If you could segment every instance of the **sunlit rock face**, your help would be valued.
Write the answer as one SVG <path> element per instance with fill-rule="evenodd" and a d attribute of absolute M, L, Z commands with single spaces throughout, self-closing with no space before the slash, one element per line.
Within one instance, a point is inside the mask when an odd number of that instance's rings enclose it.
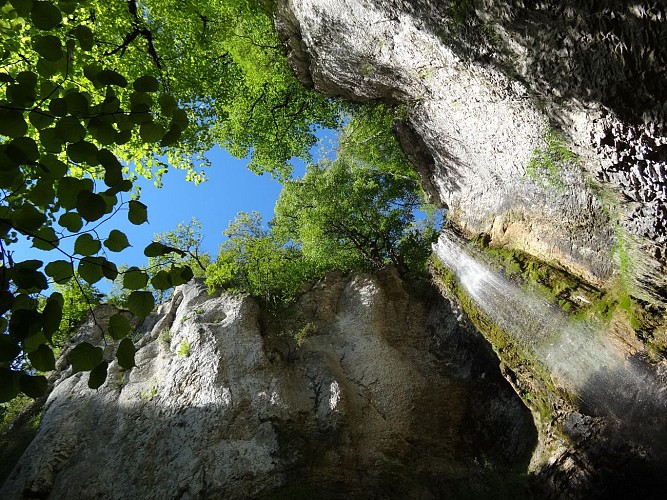
<path fill-rule="evenodd" d="M 666 10 L 660 2 L 539 2 L 476 0 L 468 2 L 441 2 L 432 0 L 371 2 L 363 0 L 285 0 L 276 21 L 297 77 L 323 93 L 358 101 L 378 99 L 391 104 L 405 104 L 404 119 L 397 127 L 403 147 L 420 171 L 424 187 L 434 200 L 448 207 L 452 219 L 466 234 L 487 233 L 494 244 L 507 245 L 558 263 L 593 283 L 602 284 L 618 270 L 613 255 L 620 227 L 639 238 L 640 255 L 632 272 L 639 286 L 656 301 L 667 301 L 665 270 L 667 241 L 667 139 L 665 124 L 667 93 L 667 49 L 664 43 Z M 545 139 L 553 129 L 577 158 L 527 176 L 536 150 L 548 151 Z M 599 181 L 614 194 L 600 194 L 591 180 Z"/>
<path fill-rule="evenodd" d="M 87 388 L 87 374 L 73 374 L 65 366 L 48 402 L 37 436 L 1 490 L 1 498 L 251 498 L 280 493 L 295 498 L 457 498 L 462 495 L 483 496 L 495 491 L 513 472 L 525 471 L 537 438 L 531 415 L 501 376 L 495 358 L 486 344 L 428 284 L 407 284 L 389 270 L 376 276 L 345 277 L 331 274 L 303 294 L 298 303 L 280 319 L 268 320 L 254 301 L 246 297 L 208 296 L 202 284 L 179 287 L 171 300 L 147 321 L 136 357 L 136 367 L 124 374 L 114 361 L 110 364 L 108 381 L 96 392 Z M 292 336 L 305 326 L 307 333 L 299 348 Z M 95 340 L 93 324 L 81 334 Z"/>

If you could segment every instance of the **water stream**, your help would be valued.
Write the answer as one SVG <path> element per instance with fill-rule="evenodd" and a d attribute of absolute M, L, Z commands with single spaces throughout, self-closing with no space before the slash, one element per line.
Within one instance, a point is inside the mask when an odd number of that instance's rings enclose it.
<path fill-rule="evenodd" d="M 616 418 L 626 422 L 642 420 L 641 428 L 665 425 L 659 422 L 667 407 L 666 385 L 659 383 L 653 372 L 645 363 L 627 356 L 601 326 L 588 322 L 573 320 L 536 292 L 524 289 L 483 263 L 474 250 L 467 248 L 453 235 L 444 233 L 432 247 L 439 260 L 455 274 L 467 293 L 482 311 L 518 343 L 529 351 L 535 359 L 547 367 L 554 381 L 577 397 L 589 414 Z"/>

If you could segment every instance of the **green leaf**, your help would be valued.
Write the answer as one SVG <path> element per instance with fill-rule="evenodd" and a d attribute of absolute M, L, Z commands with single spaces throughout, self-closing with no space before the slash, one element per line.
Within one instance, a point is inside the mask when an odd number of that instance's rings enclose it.
<path fill-rule="evenodd" d="M 112 281 L 116 279 L 119 273 L 117 267 L 114 263 L 102 257 L 103 261 L 101 265 L 104 277 Z"/>
<path fill-rule="evenodd" d="M 160 113 L 165 117 L 171 117 L 177 108 L 177 101 L 172 95 L 168 94 L 161 94 L 158 99 L 158 102 L 160 106 Z"/>
<path fill-rule="evenodd" d="M 78 6 L 79 0 L 59 0 L 58 5 L 62 12 L 69 15 L 74 13 Z"/>
<path fill-rule="evenodd" d="M 16 137 L 6 147 L 6 154 L 14 160 L 20 163 L 31 163 L 36 162 L 39 158 L 39 151 L 36 143 L 31 137 Z"/>
<path fill-rule="evenodd" d="M 99 162 L 97 154 L 98 150 L 95 145 L 85 140 L 81 140 L 71 144 L 67 148 L 67 154 L 72 161 L 76 163 L 86 163 L 91 166 L 97 166 Z"/>
<path fill-rule="evenodd" d="M 175 125 L 181 129 L 179 130 L 185 130 L 189 124 L 189 120 L 187 114 L 184 110 L 179 108 L 180 109 L 175 110 L 172 120 L 172 125 Z"/>
<path fill-rule="evenodd" d="M 33 309 L 18 309 L 12 312 L 9 324 L 8 331 L 16 340 L 23 340 L 31 336 L 39 334 L 41 330 L 41 314 L 37 311 Z"/>
<path fill-rule="evenodd" d="M 57 61 L 63 58 L 64 54 L 60 39 L 53 35 L 47 35 L 45 36 L 38 36 L 33 39 L 33 48 L 38 54 L 48 61 Z"/>
<path fill-rule="evenodd" d="M 0 151 L 0 172 L 6 173 L 8 175 L 14 175 L 16 170 L 20 165 L 20 163 L 13 160 L 3 151 Z"/>
<path fill-rule="evenodd" d="M 175 252 L 181 254 L 185 253 L 178 249 L 165 245 L 160 242 L 151 242 L 145 249 L 143 254 L 147 257 L 157 257 L 165 255 L 169 253 Z"/>
<path fill-rule="evenodd" d="M 19 16 L 25 18 L 30 14 L 33 4 L 32 0 L 10 0 L 10 2 L 16 11 Z"/>
<path fill-rule="evenodd" d="M 7 109 L 0 107 L 0 134 L 9 137 L 19 137 L 24 135 L 28 131 L 28 126 L 25 120 L 22 112 L 17 110 Z"/>
<path fill-rule="evenodd" d="M 114 143 L 118 133 L 113 126 L 113 125 L 98 118 L 93 118 L 89 123 L 88 130 L 94 139 L 103 145 L 110 145 Z"/>
<path fill-rule="evenodd" d="M 57 300 L 53 300 L 50 297 L 42 312 L 43 333 L 49 341 L 53 334 L 59 329 L 62 318 L 62 304 Z"/>
<path fill-rule="evenodd" d="M 109 320 L 109 334 L 114 340 L 118 340 L 122 339 L 128 335 L 131 329 L 131 325 L 128 319 L 123 315 L 118 313 L 111 316 Z"/>
<path fill-rule="evenodd" d="M 9 369 L 0 366 L 0 403 L 8 402 L 13 399 L 17 395 L 16 384 L 16 373 L 9 370 Z"/>
<path fill-rule="evenodd" d="M 55 126 L 55 130 L 57 135 L 67 142 L 74 143 L 84 139 L 86 135 L 86 131 L 78 119 L 72 116 L 67 116 L 60 119 Z"/>
<path fill-rule="evenodd" d="M 171 282 L 173 286 L 178 286 L 189 282 L 193 278 L 193 274 L 191 269 L 187 265 L 182 267 L 174 267 L 169 271 L 170 277 Z"/>
<path fill-rule="evenodd" d="M 127 307 L 131 312 L 140 318 L 145 318 L 151 313 L 155 305 L 154 297 L 150 292 L 142 291 L 133 291 L 129 296 L 127 300 Z"/>
<path fill-rule="evenodd" d="M 76 209 L 85 220 L 91 222 L 100 219 L 106 212 L 107 206 L 105 200 L 100 195 L 87 191 L 80 191 L 77 197 Z"/>
<path fill-rule="evenodd" d="M 4 291 L 0 291 L 0 315 L 5 313 L 11 308 L 14 301 L 14 294 L 6 290 L 2 290 Z"/>
<path fill-rule="evenodd" d="M 90 284 L 96 283 L 104 277 L 103 266 L 105 259 L 98 257 L 87 257 L 80 261 L 78 268 L 78 272 L 82 279 L 83 279 Z"/>
<path fill-rule="evenodd" d="M 71 177 L 63 177 L 58 183 L 57 194 L 61 207 L 67 210 L 74 209 L 77 203 L 79 193 L 84 190 L 92 191 L 93 185 L 92 181 L 89 179 L 79 179 Z"/>
<path fill-rule="evenodd" d="M 144 123 L 140 126 L 140 136 L 143 141 L 147 143 L 151 143 L 159 141 L 164 137 L 165 133 L 165 129 L 159 124 L 151 121 Z"/>
<path fill-rule="evenodd" d="M 37 95 L 35 90 L 34 85 L 22 84 L 15 84 L 9 86 L 6 91 L 6 95 L 9 101 L 18 107 L 30 107 L 35 101 Z"/>
<path fill-rule="evenodd" d="M 115 252 L 119 252 L 130 246 L 129 242 L 126 235 L 122 232 L 115 229 L 110 232 L 109 237 L 105 240 L 104 245 L 106 247 L 111 251 Z"/>
<path fill-rule="evenodd" d="M 31 12 L 32 22 L 38 29 L 45 30 L 50 30 L 57 26 L 62 20 L 62 13 L 57 7 L 50 2 L 44 1 L 33 1 Z"/>
<path fill-rule="evenodd" d="M 46 217 L 43 212 L 37 209 L 31 203 L 25 203 L 13 214 L 13 224 L 15 228 L 29 232 L 34 231 L 42 226 L 46 222 Z"/>
<path fill-rule="evenodd" d="M 89 233 L 85 233 L 77 237 L 74 247 L 74 252 L 80 255 L 87 256 L 95 255 L 101 249 L 101 245 L 100 241 L 96 239 Z"/>
<path fill-rule="evenodd" d="M 182 134 L 180 127 L 176 125 L 172 125 L 166 133 L 162 138 L 160 142 L 160 146 L 163 147 L 171 146 L 179 140 Z"/>
<path fill-rule="evenodd" d="M 123 286 L 127 289 L 132 290 L 136 290 L 140 289 L 145 288 L 148 282 L 148 277 L 147 273 L 136 267 L 131 267 L 123 274 Z"/>
<path fill-rule="evenodd" d="M 133 113 L 148 113 L 151 109 L 153 105 L 153 100 L 149 94 L 144 92 L 134 91 L 130 96 L 130 108 Z M 138 122 L 136 121 L 133 123 L 143 123 L 146 119 L 142 119 Z"/>
<path fill-rule="evenodd" d="M 48 106 L 50 113 L 57 117 L 63 117 L 67 116 L 68 112 L 68 105 L 67 101 L 63 98 L 56 98 L 51 99 Z"/>
<path fill-rule="evenodd" d="M 16 343 L 9 335 L 0 335 L 0 363 L 4 363 L 12 361 L 16 358 L 17 355 L 21 353 L 21 348 Z"/>
<path fill-rule="evenodd" d="M 128 203 L 129 207 L 128 220 L 133 224 L 137 225 L 141 225 L 147 221 L 147 207 L 143 203 L 133 200 Z"/>
<path fill-rule="evenodd" d="M 103 69 L 96 74 L 96 80 L 103 85 L 114 85 L 120 87 L 126 87 L 128 83 L 123 75 L 113 70 Z"/>
<path fill-rule="evenodd" d="M 57 133 L 55 127 L 39 130 L 39 136 L 41 144 L 45 151 L 49 153 L 58 153 L 62 152 L 63 146 L 65 142 Z"/>
<path fill-rule="evenodd" d="M 48 387 L 47 379 L 43 376 L 32 376 L 25 374 L 21 374 L 19 381 L 19 387 L 23 393 L 32 398 L 35 399 L 45 395 Z"/>
<path fill-rule="evenodd" d="M 125 369 L 129 369 L 135 366 L 135 358 L 134 358 L 136 351 L 135 347 L 132 342 L 129 338 L 124 338 L 120 343 L 117 352 L 116 356 L 118 360 L 120 366 Z"/>
<path fill-rule="evenodd" d="M 89 51 L 93 49 L 94 43 L 94 35 L 92 31 L 87 26 L 83 25 L 78 25 L 73 31 L 74 36 L 76 37 L 79 42 L 80 47 L 85 51 Z"/>
<path fill-rule="evenodd" d="M 95 390 L 103 385 L 107 377 L 108 361 L 103 361 L 90 371 L 88 386 L 89 388 Z"/>
<path fill-rule="evenodd" d="M 50 126 L 53 122 L 54 118 L 48 114 L 45 113 L 40 110 L 35 110 L 30 112 L 28 117 L 30 122 L 36 129 L 41 130 L 46 128 Z"/>
<path fill-rule="evenodd" d="M 65 228 L 72 233 L 78 232 L 83 226 L 83 221 L 81 217 L 78 213 L 74 212 L 67 212 L 60 216 L 58 221 L 61 226 Z"/>
<path fill-rule="evenodd" d="M 67 357 L 71 364 L 73 373 L 92 370 L 102 361 L 103 353 L 102 348 L 94 346 L 87 342 L 82 342 L 71 350 Z"/>
<path fill-rule="evenodd" d="M 62 260 L 56 260 L 46 265 L 45 269 L 45 273 L 53 279 L 57 283 L 64 283 L 68 281 L 74 274 L 72 263 L 68 261 Z"/>
<path fill-rule="evenodd" d="M 118 133 L 116 137 L 115 142 L 117 145 L 121 145 L 125 144 L 131 140 L 132 136 L 132 131 L 130 130 L 123 130 Z"/>
<path fill-rule="evenodd" d="M 151 280 L 151 285 L 157 290 L 165 290 L 169 289 L 173 286 L 171 282 L 170 275 L 167 271 L 163 270 L 159 270 Z"/>
<path fill-rule="evenodd" d="M 45 344 L 41 344 L 38 349 L 29 353 L 28 357 L 33 367 L 37 370 L 43 372 L 47 372 L 55 369 L 55 360 L 54 353 Z"/>
<path fill-rule="evenodd" d="M 53 180 L 61 178 L 65 176 L 67 172 L 67 165 L 61 161 L 56 157 L 56 156 L 49 154 L 41 156 L 40 163 L 43 169 L 43 176 L 53 181 Z"/>
<path fill-rule="evenodd" d="M 159 89 L 159 84 L 156 78 L 150 75 L 146 75 L 136 79 L 133 84 L 134 89 L 139 92 L 157 92 Z"/>
<path fill-rule="evenodd" d="M 113 210 L 118 202 L 118 198 L 114 189 L 111 188 L 98 194 L 105 200 L 106 206 L 106 214 L 110 214 Z"/>
<path fill-rule="evenodd" d="M 32 243 L 32 247 L 42 250 L 49 251 L 54 249 L 58 247 L 59 243 L 59 239 L 56 234 L 54 229 L 49 226 L 44 226 L 38 230 L 33 238 Z"/>
<path fill-rule="evenodd" d="M 54 204 L 55 192 L 52 181 L 48 179 L 39 179 L 29 192 L 28 197 L 29 201 L 43 209 L 48 209 Z"/>
<path fill-rule="evenodd" d="M 75 115 L 88 115 L 90 103 L 88 97 L 84 93 L 70 90 L 65 96 L 64 99 L 66 101 L 69 113 Z"/>

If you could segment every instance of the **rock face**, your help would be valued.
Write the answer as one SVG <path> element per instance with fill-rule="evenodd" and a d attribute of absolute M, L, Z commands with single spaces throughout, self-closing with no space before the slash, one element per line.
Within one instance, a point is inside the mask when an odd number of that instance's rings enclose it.
<path fill-rule="evenodd" d="M 112 361 L 107 382 L 97 392 L 87 388 L 87 375 L 63 369 L 51 395 L 37 436 L 1 490 L 1 498 L 305 498 L 309 496 L 359 498 L 405 498 L 480 497 L 496 491 L 514 473 L 525 471 L 537 438 L 531 415 L 502 377 L 493 354 L 480 337 L 429 285 L 408 285 L 390 271 L 375 276 L 365 275 L 349 278 L 331 274 L 304 294 L 291 311 L 269 321 L 254 301 L 246 297 L 208 296 L 203 285 L 193 284 L 177 288 L 172 299 L 147 321 L 136 357 L 136 367 L 125 373 Z M 294 334 L 303 341 L 297 346 Z"/>
<path fill-rule="evenodd" d="M 424 186 L 434 200 L 448 207 L 451 220 L 468 235 L 487 233 L 494 244 L 513 247 L 561 265 L 598 286 L 619 271 L 619 262 L 612 257 L 619 246 L 636 252 L 630 273 L 647 297 L 664 304 L 667 299 L 665 272 L 667 241 L 667 139 L 665 125 L 667 90 L 664 4 L 650 1 L 631 5 L 620 2 L 538 2 L 477 0 L 456 2 L 390 0 L 382 3 L 359 0 L 284 0 L 276 20 L 295 73 L 305 83 L 326 94 L 358 101 L 379 99 L 389 104 L 404 104 L 406 118 L 397 128 L 404 148 L 420 171 Z M 579 156 L 558 155 L 560 144 Z M 550 155 L 557 160 L 549 164 L 542 159 Z M 611 195 L 601 195 L 599 182 Z M 611 204 L 605 198 L 619 198 Z"/>

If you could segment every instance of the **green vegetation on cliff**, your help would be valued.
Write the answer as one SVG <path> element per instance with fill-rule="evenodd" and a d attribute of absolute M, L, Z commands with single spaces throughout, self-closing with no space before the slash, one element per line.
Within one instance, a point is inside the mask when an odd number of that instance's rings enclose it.
<path fill-rule="evenodd" d="M 216 262 L 207 269 L 207 283 L 212 288 L 243 291 L 271 302 L 287 303 L 294 299 L 305 282 L 316 279 L 328 271 L 374 270 L 389 265 L 395 266 L 402 274 L 424 272 L 431 244 L 437 236 L 439 228 L 437 213 L 416 221 L 416 211 L 423 206 L 423 195 L 414 174 L 410 172 L 394 138 L 388 135 L 384 141 L 373 137 L 385 153 L 384 162 L 367 163 L 361 158 L 379 159 L 379 154 L 372 150 L 365 157 L 343 146 L 334 160 L 325 159 L 316 164 L 309 165 L 304 176 L 285 183 L 268 229 L 263 227 L 259 213 L 241 213 L 224 234 L 229 238 L 222 246 Z"/>
<path fill-rule="evenodd" d="M 207 263 L 198 258 L 189 233 L 161 235 L 143 251 L 150 260 L 147 268 L 124 266 L 112 256 L 131 245 L 127 235 L 116 229 L 102 233 L 100 223 L 125 214 L 131 224 L 142 225 L 148 221 L 148 208 L 132 193 L 137 175 L 155 179 L 157 185 L 169 168 L 186 168 L 189 180 L 201 180 L 200 166 L 208 164 L 204 153 L 216 143 L 238 157 L 250 156 L 249 168 L 287 180 L 292 170 L 288 162 L 294 157 L 309 161 L 317 127 L 343 128 L 337 160 L 311 168 L 303 181 L 288 183 L 284 198 L 292 197 L 294 219 L 276 217 L 276 240 L 242 260 L 242 274 L 226 264 L 245 253 L 223 253 L 210 281 L 225 288 L 234 274 L 234 287 L 282 300 L 295 294 L 296 284 L 329 268 L 375 267 L 390 263 L 406 269 L 423 267 L 430 236 L 421 236 L 412 223 L 419 187 L 390 131 L 392 116 L 382 106 L 346 106 L 303 87 L 290 71 L 272 21 L 273 2 L 234 0 L 224 2 L 160 0 L 57 1 L 0 0 L 0 34 L 2 42 L 0 81 L 0 243 L 2 277 L 0 293 L 0 400 L 7 401 L 21 392 L 37 398 L 48 388 L 44 373 L 53 369 L 68 298 L 54 286 L 81 293 L 77 305 L 80 316 L 97 302 L 92 288 L 103 279 L 114 281 L 116 298 L 133 314 L 143 319 L 172 287 L 186 282 L 193 276 L 192 263 L 202 271 Z M 341 244 L 332 256 L 313 249 L 315 222 L 306 209 L 295 206 L 313 179 L 326 178 L 328 170 L 350 173 L 348 187 L 360 196 L 348 198 L 348 215 L 366 202 L 375 204 L 376 214 L 359 222 L 370 223 L 376 232 L 359 242 L 356 234 L 331 232 L 331 227 L 318 229 L 322 245 Z M 84 343 L 70 353 L 74 371 L 91 371 L 90 388 L 103 384 L 109 360 L 103 348 Z M 135 366 L 128 319 L 116 314 L 105 336 L 122 343 L 115 357 L 124 368 Z M 19 260 L 11 248 L 19 239 L 49 253 L 45 260 Z M 306 270 L 290 271 L 295 252 L 306 257 Z M 266 281 L 288 270 L 286 278 L 267 291 Z M 249 262 L 263 262 L 256 278 Z"/>

